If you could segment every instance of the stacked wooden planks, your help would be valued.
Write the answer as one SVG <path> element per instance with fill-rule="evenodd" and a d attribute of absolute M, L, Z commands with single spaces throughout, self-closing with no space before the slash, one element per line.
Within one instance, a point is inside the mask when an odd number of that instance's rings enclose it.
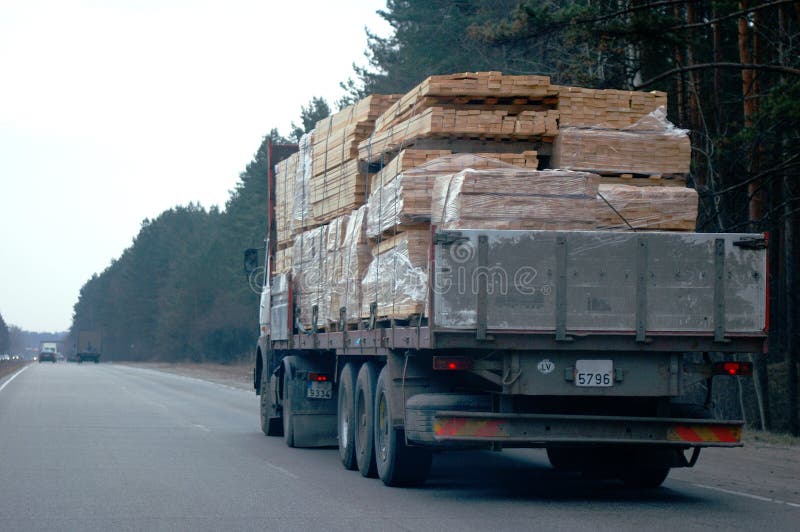
<path fill-rule="evenodd" d="M 275 260 L 275 264 L 272 271 L 276 274 L 281 274 L 290 272 L 292 268 L 292 258 L 293 254 L 292 247 L 291 245 L 287 247 L 276 251 Z"/>
<path fill-rule="evenodd" d="M 370 178 L 369 192 L 373 193 L 382 186 L 388 183 L 397 176 L 408 170 L 420 167 L 434 160 L 448 156 L 455 155 L 452 150 L 442 149 L 436 150 L 414 149 L 404 149 L 393 159 Z M 536 169 L 538 165 L 537 151 L 527 150 L 517 153 L 474 152 L 474 155 L 489 160 L 498 160 L 503 163 L 519 167 Z M 472 167 L 478 169 L 489 166 L 480 166 L 480 160 L 476 160 L 471 163 L 476 165 Z M 458 171 L 464 168 L 452 169 Z"/>
<path fill-rule="evenodd" d="M 441 176 L 436 179 L 432 203 L 432 222 L 441 228 L 463 228 L 553 230 L 594 230 L 597 225 L 595 210 L 599 176 L 591 173 L 562 170 L 491 169 L 487 170 L 465 170 L 453 175 Z"/>
<path fill-rule="evenodd" d="M 431 221 L 431 199 L 433 195 L 434 185 L 438 176 L 454 174 L 466 169 L 496 169 L 500 168 L 513 169 L 517 167 L 492 158 L 471 154 L 458 154 L 439 157 L 417 167 L 407 170 L 391 179 L 388 183 L 376 189 L 370 196 L 368 202 L 368 216 L 366 232 L 369 237 L 376 238 L 383 234 L 395 234 L 411 228 L 418 228 L 422 225 L 429 225 Z"/>
<path fill-rule="evenodd" d="M 390 106 L 399 99 L 399 95 L 372 95 L 317 123 L 314 132 L 312 167 L 310 181 L 308 185 L 309 197 L 314 222 L 318 224 L 327 223 L 338 216 L 349 213 L 364 203 L 366 191 L 366 174 L 359 169 L 357 160 L 358 144 L 373 132 L 375 120 Z"/>
<path fill-rule="evenodd" d="M 413 89 L 404 95 L 377 120 L 375 126 L 376 132 L 382 132 L 419 114 L 428 108 L 449 106 L 454 107 L 468 106 L 473 109 L 546 110 L 554 103 L 553 97 L 557 94 L 557 89 L 550 85 L 550 79 L 546 76 L 530 75 L 514 76 L 504 75 L 500 72 L 468 72 L 448 75 L 440 75 L 430 76 Z"/>
<path fill-rule="evenodd" d="M 698 207 L 695 191 L 673 186 L 689 171 L 689 143 L 685 133 L 674 129 L 656 110 L 667 102 L 664 94 L 554 86 L 546 76 L 505 76 L 496 71 L 429 77 L 405 95 L 371 96 L 318 123 L 314 132 L 301 142 L 301 154 L 279 166 L 276 195 L 279 249 L 284 253 L 276 258 L 276 272 L 292 268 L 299 320 L 308 330 L 316 311 L 318 329 L 335 326 L 342 306 L 348 321 L 366 320 L 375 305 L 377 318 L 404 319 L 425 312 L 431 220 L 441 228 L 629 230 L 691 230 Z"/>
<path fill-rule="evenodd" d="M 556 136 L 558 132 L 558 112 L 553 110 L 539 111 L 522 111 L 516 115 L 504 110 L 487 110 L 453 109 L 441 107 L 433 107 L 385 130 L 374 133 L 371 137 L 359 144 L 359 156 L 363 161 L 374 162 L 384 160 L 387 154 L 391 154 L 413 145 L 421 139 L 434 138 L 453 138 L 515 140 L 522 141 Z"/>
<path fill-rule="evenodd" d="M 275 197 L 274 212 L 277 236 L 277 250 L 283 250 L 292 245 L 294 237 L 293 225 L 294 185 L 295 175 L 298 170 L 300 157 L 300 153 L 295 153 L 275 166 Z"/>
<path fill-rule="evenodd" d="M 676 128 L 666 121 L 666 112 L 661 108 L 639 120 L 636 124 L 620 129 L 567 127 L 562 129 L 554 144 L 551 165 L 560 168 L 590 171 L 607 174 L 638 174 L 658 176 L 665 175 L 684 175 L 690 171 L 691 145 L 687 132 Z"/>
<path fill-rule="evenodd" d="M 621 129 L 636 123 L 640 119 L 661 106 L 667 106 L 667 94 L 659 91 L 645 92 L 630 91 L 607 89 L 594 89 L 564 86 L 554 86 L 557 96 L 557 108 L 559 112 L 559 124 L 561 128 L 572 126 L 579 127 L 599 127 L 613 129 Z"/>
<path fill-rule="evenodd" d="M 648 230 L 671 231 L 695 231 L 698 210 L 698 197 L 695 189 L 676 187 L 643 187 L 600 183 L 596 213 L 598 223 L 597 228 L 607 230 Z"/>

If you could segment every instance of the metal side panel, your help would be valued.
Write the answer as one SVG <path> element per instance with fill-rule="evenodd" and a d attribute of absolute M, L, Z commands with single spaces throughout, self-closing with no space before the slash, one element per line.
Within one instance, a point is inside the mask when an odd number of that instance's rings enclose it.
<path fill-rule="evenodd" d="M 740 246 L 737 242 L 760 239 L 762 235 L 649 232 L 565 231 L 509 231 L 462 230 L 439 232 L 436 238 L 434 292 L 434 326 L 447 329 L 479 329 L 479 312 L 489 330 L 552 331 L 558 335 L 571 331 L 590 331 L 657 333 L 745 334 L 761 334 L 765 326 L 766 298 L 766 250 L 755 246 Z"/>
<path fill-rule="evenodd" d="M 281 274 L 273 277 L 272 291 L 271 296 L 270 319 L 271 336 L 272 340 L 287 340 L 289 331 L 289 317 L 290 313 L 289 304 L 289 278 L 288 274 Z"/>

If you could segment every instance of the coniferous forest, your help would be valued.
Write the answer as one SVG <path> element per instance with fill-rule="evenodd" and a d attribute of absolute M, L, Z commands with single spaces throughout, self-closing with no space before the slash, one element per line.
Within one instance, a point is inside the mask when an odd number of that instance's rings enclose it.
<path fill-rule="evenodd" d="M 668 91 L 669 120 L 692 133 L 692 172 L 688 183 L 700 193 L 699 232 L 769 232 L 770 322 L 769 354 L 755 357 L 755 377 L 735 382 L 717 404 L 735 417 L 742 413 L 751 425 L 798 433 L 798 272 L 800 204 L 800 0 L 389 0 L 380 14 L 394 30 L 386 37 L 367 32 L 366 64 L 342 75 L 340 108 L 370 93 L 402 93 L 432 74 L 493 70 L 511 74 L 544 74 L 555 83 L 600 88 Z M 264 124 L 267 135 L 244 170 L 224 207 L 207 209 L 195 204 L 175 207 L 150 220 L 144 220 L 132 244 L 101 273 L 86 281 L 75 306 L 71 334 L 81 329 L 103 330 L 105 358 L 113 360 L 231 361 L 251 356 L 257 336 L 258 295 L 251 289 L 242 270 L 242 250 L 261 247 L 266 230 L 266 139 L 284 140 L 272 124 Z M 291 124 L 291 142 L 331 112 L 325 100 L 316 97 L 299 111 L 300 125 Z"/>

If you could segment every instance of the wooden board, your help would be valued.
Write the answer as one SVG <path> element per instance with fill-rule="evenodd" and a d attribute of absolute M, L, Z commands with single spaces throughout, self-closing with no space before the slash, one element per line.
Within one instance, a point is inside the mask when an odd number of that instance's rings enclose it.
<path fill-rule="evenodd" d="M 472 111 L 433 107 L 381 132 L 377 132 L 368 139 L 359 144 L 359 159 L 370 162 L 380 161 L 388 153 L 412 146 L 417 139 L 430 138 L 461 138 L 523 140 L 539 139 L 556 136 L 558 132 L 558 111 L 524 111 L 516 115 L 511 115 L 504 111 Z"/>
<path fill-rule="evenodd" d="M 428 224 L 431 219 L 431 200 L 437 176 L 454 174 L 466 169 L 502 169 L 512 170 L 520 168 L 493 158 L 484 157 L 474 154 L 455 154 L 436 158 L 420 166 L 405 171 L 372 193 L 368 201 L 368 216 L 366 232 L 369 237 L 374 238 L 384 233 L 393 233 L 404 230 L 408 226 L 413 226 L 423 223 Z"/>
<path fill-rule="evenodd" d="M 455 175 L 438 177 L 435 184 L 432 203 L 432 223 L 443 228 L 533 229 L 594 229 L 597 224 L 594 211 L 599 178 L 596 174 L 558 170 L 536 171 L 498 169 L 494 170 L 466 170 Z"/>
<path fill-rule="evenodd" d="M 294 201 L 294 189 L 293 182 L 298 166 L 299 154 L 295 153 L 275 166 L 275 207 L 274 209 L 278 248 L 285 248 L 293 243 L 293 236 L 292 217 Z"/>
<path fill-rule="evenodd" d="M 560 127 L 578 126 L 614 128 L 623 128 L 633 124 L 646 115 L 661 106 L 667 107 L 667 94 L 659 91 L 644 92 L 607 89 L 592 89 L 579 87 L 561 86 L 553 86 L 557 94 L 557 108 L 560 114 Z"/>
<path fill-rule="evenodd" d="M 419 167 L 436 159 L 464 152 L 455 152 L 445 149 L 432 150 L 420 149 L 404 149 L 378 172 L 370 176 L 370 185 L 369 189 L 370 194 L 389 182 L 404 171 Z M 534 169 L 538 168 L 538 161 L 537 152 L 533 150 L 527 150 L 519 153 L 475 152 L 467 152 L 483 158 L 500 161 L 505 164 Z M 477 163 L 473 168 L 490 168 L 490 165 Z M 464 168 L 453 168 L 452 171 L 459 171 Z"/>
<path fill-rule="evenodd" d="M 698 211 L 698 195 L 694 189 L 673 187 L 640 187 L 624 185 L 601 184 L 598 192 L 605 200 L 600 198 L 596 201 L 598 228 L 612 230 L 630 230 L 630 227 L 639 230 L 685 231 L 695 231 Z"/>
<path fill-rule="evenodd" d="M 376 131 L 381 132 L 431 107 L 452 106 L 467 106 L 474 105 L 477 109 L 482 105 L 515 105 L 530 108 L 541 104 L 544 99 L 553 97 L 558 92 L 551 87 L 549 77 L 534 75 L 504 75 L 500 72 L 478 72 L 431 76 L 403 96 L 376 121 Z"/>
<path fill-rule="evenodd" d="M 659 175 L 666 174 L 689 174 L 691 159 L 691 143 L 687 134 L 674 131 L 619 130 L 592 128 L 571 128 L 562 128 L 554 144 L 551 162 L 552 167 L 606 173 L 621 173 Z"/>

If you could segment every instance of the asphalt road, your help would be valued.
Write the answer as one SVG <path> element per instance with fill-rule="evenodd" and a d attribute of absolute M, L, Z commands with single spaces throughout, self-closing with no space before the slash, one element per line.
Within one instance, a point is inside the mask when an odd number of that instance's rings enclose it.
<path fill-rule="evenodd" d="M 694 470 L 674 471 L 662 489 L 649 492 L 628 491 L 616 483 L 553 472 L 542 451 L 466 452 L 436 455 L 430 481 L 421 489 L 389 488 L 340 467 L 335 449 L 316 450 L 288 449 L 280 438 L 267 438 L 259 431 L 256 395 L 246 390 L 150 370 L 109 364 L 58 364 L 30 365 L 20 373 L 0 378 L 0 531 L 117 530 L 455 530 L 459 531 L 542 530 L 797 530 L 800 517 L 800 448 L 722 450 L 706 453 Z"/>

